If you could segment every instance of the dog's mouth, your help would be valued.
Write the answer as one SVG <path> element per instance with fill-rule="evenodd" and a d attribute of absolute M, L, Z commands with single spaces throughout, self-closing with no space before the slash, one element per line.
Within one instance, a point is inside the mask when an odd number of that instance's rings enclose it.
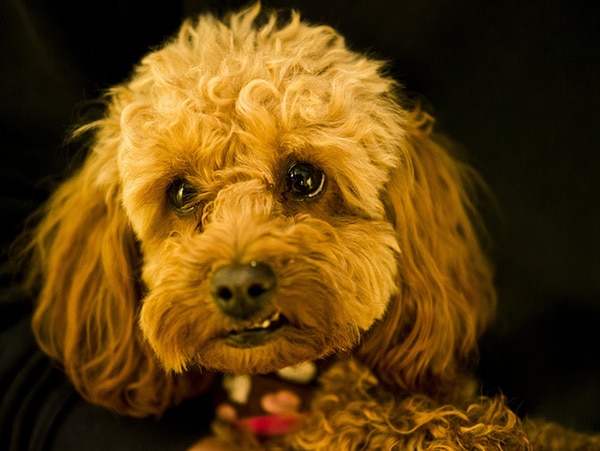
<path fill-rule="evenodd" d="M 248 325 L 233 329 L 228 332 L 225 338 L 226 343 L 231 346 L 241 348 L 248 348 L 262 345 L 276 337 L 281 329 L 289 323 L 286 317 L 278 311 L 263 319 L 252 323 Z"/>

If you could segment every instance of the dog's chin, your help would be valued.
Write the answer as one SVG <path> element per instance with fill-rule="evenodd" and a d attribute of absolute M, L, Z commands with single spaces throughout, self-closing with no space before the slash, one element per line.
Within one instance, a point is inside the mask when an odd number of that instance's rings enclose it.
<path fill-rule="evenodd" d="M 210 370 L 229 373 L 246 374 L 264 374 L 276 371 L 283 368 L 295 366 L 311 361 L 316 361 L 341 351 L 337 344 L 329 343 L 324 343 L 322 338 L 315 340 L 316 336 L 302 338 L 282 317 L 279 324 L 262 329 L 248 329 L 232 332 L 209 343 L 204 350 L 192 358 L 194 365 Z"/>
<path fill-rule="evenodd" d="M 149 341 L 164 368 L 169 371 L 182 372 L 199 369 L 226 373 L 247 374 L 264 374 L 312 361 L 316 361 L 352 348 L 358 339 L 355 333 L 336 333 L 330 329 L 318 328 L 307 328 L 296 324 L 283 313 L 276 311 L 254 320 L 236 322 L 226 327 L 212 327 L 205 325 L 192 332 L 188 327 L 186 333 L 171 336 L 147 330 L 150 334 Z M 195 336 L 197 340 L 189 340 L 190 336 Z"/>

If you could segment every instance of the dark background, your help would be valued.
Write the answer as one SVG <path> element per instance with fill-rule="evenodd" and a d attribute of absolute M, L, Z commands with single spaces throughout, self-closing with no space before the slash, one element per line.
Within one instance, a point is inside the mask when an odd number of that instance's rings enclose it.
<path fill-rule="evenodd" d="M 502 389 L 518 412 L 552 419 L 580 429 L 600 431 L 600 172 L 599 17 L 594 1 L 518 0 L 503 1 L 381 0 L 347 1 L 299 0 L 294 2 L 264 1 L 265 6 L 295 6 L 311 21 L 331 24 L 343 33 L 352 48 L 391 61 L 393 73 L 410 90 L 423 95 L 434 107 L 439 127 L 467 148 L 470 162 L 484 175 L 497 199 L 500 213 L 484 208 L 495 246 L 491 252 L 496 263 L 500 305 L 497 324 L 483 340 L 480 371 L 486 390 Z M 94 2 L 76 1 L 2 0 L 0 7 L 0 146 L 3 161 L 0 171 L 1 242 L 4 262 L 7 246 L 23 227 L 23 220 L 47 195 L 52 181 L 65 172 L 76 150 L 62 144 L 70 126 L 90 109 L 87 105 L 111 85 L 120 82 L 144 53 L 175 31 L 182 18 L 207 9 L 219 13 L 246 2 L 226 1 L 170 0 L 162 3 L 107 0 Z"/>

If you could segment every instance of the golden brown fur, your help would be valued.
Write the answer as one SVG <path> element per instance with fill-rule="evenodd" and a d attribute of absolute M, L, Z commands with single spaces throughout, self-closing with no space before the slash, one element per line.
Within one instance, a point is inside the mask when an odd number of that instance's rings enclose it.
<path fill-rule="evenodd" d="M 259 5 L 220 21 L 208 15 L 184 24 L 178 36 L 144 59 L 129 81 L 109 91 L 106 117 L 79 130 L 96 134 L 86 162 L 51 198 L 30 246 L 34 264 L 30 283 L 42 282 L 32 326 L 43 350 L 60 363 L 84 398 L 120 413 L 134 416 L 157 415 L 186 398 L 210 389 L 220 372 L 260 373 L 336 355 L 340 359 L 323 378 L 307 427 L 274 446 L 327 449 L 530 449 L 521 421 L 505 406 L 502 398 L 474 398 L 467 372 L 477 341 L 493 313 L 495 302 L 492 273 L 477 237 L 478 219 L 470 200 L 471 186 L 477 178 L 468 167 L 455 160 L 431 134 L 431 118 L 417 108 L 408 110 L 395 82 L 383 73 L 383 64 L 348 50 L 342 37 L 329 27 L 307 25 L 296 14 L 282 27 L 273 13 L 259 26 L 254 25 Z M 276 339 L 255 347 L 232 347 L 222 340 L 227 333 L 266 317 L 238 320 L 222 313 L 210 295 L 210 281 L 216 270 L 230 263 L 267 262 L 277 277 L 277 293 L 266 308 L 283 314 L 289 323 Z M 327 176 L 324 192 L 310 201 L 292 198 L 285 188 L 285 170 L 296 160 L 315 163 Z M 179 178 L 194 187 L 187 212 L 178 214 L 169 206 L 166 191 Z"/>

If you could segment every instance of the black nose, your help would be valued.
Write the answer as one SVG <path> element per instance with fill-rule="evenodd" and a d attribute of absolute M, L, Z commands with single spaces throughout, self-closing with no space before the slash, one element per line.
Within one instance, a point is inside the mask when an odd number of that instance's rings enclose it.
<path fill-rule="evenodd" d="M 211 295 L 223 313 L 236 318 L 246 319 L 261 311 L 269 301 L 274 291 L 276 284 L 276 277 L 270 266 L 264 263 L 254 262 L 248 264 L 235 264 L 224 266 L 216 270 L 211 279 Z"/>

